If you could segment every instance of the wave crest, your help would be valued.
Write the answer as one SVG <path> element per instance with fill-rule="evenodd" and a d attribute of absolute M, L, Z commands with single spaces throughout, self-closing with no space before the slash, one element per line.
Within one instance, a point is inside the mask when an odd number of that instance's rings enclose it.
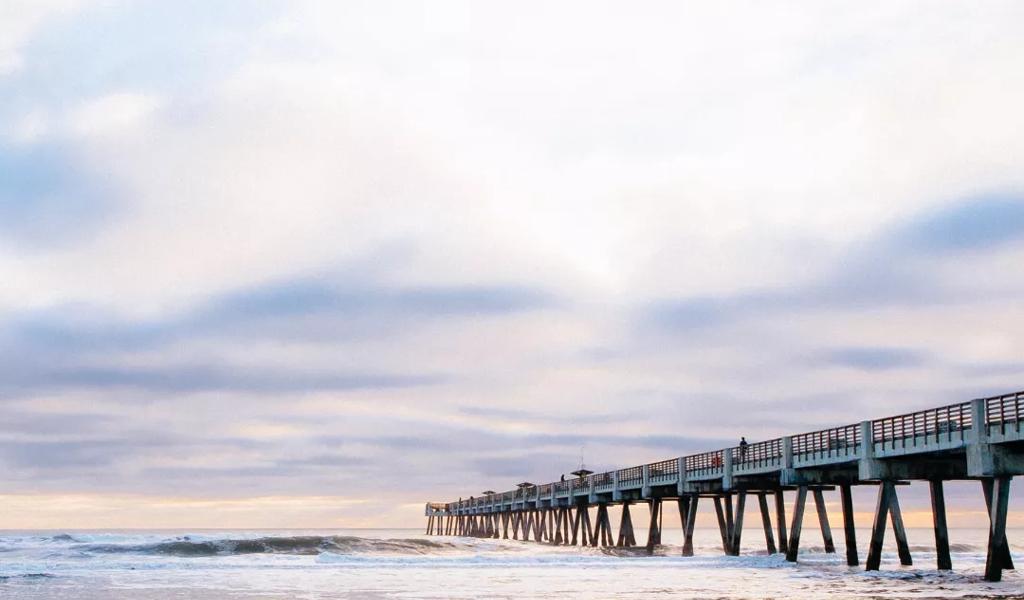
<path fill-rule="evenodd" d="M 196 541 L 184 539 L 141 545 L 97 544 L 76 546 L 77 550 L 97 554 L 134 554 L 191 557 L 255 554 L 278 554 L 315 555 L 325 552 L 341 554 L 402 554 L 423 555 L 454 548 L 454 544 L 417 539 L 372 539 L 349 536 L 289 536 L 285 537 L 265 537 L 249 539 L 225 539 L 209 541 Z"/>

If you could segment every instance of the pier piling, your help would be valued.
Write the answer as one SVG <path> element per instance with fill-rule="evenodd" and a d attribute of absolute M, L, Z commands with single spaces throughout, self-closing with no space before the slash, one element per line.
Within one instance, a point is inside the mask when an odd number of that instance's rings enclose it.
<path fill-rule="evenodd" d="M 1001 581 L 1002 570 L 1014 568 L 1010 557 L 1006 533 L 1007 512 L 1009 497 L 1010 477 L 999 477 L 983 481 L 989 511 L 990 525 L 985 573 L 985 580 L 993 582 Z"/>
<path fill-rule="evenodd" d="M 693 536 L 699 499 L 699 496 L 695 495 L 685 500 L 680 498 L 680 514 L 685 506 L 686 512 L 684 523 L 684 543 L 682 549 L 682 556 L 693 556 Z"/>
<path fill-rule="evenodd" d="M 769 555 L 775 554 L 777 551 L 774 538 L 773 531 L 766 494 L 763 492 L 758 492 L 757 497 L 761 515 L 767 551 Z"/>
<path fill-rule="evenodd" d="M 824 499 L 822 490 L 816 487 L 813 491 L 813 496 L 820 528 L 822 535 L 824 547 L 826 553 L 835 553 L 835 548 Z"/>
<path fill-rule="evenodd" d="M 653 554 L 654 547 L 661 544 L 661 520 L 662 500 L 659 498 L 653 498 L 650 503 L 650 516 L 647 541 L 646 547 L 648 554 Z"/>
<path fill-rule="evenodd" d="M 799 549 L 799 545 L 807 493 L 807 486 L 799 486 L 797 489 L 791 525 L 791 530 L 789 538 L 786 556 L 786 560 L 790 562 L 796 562 Z"/>
<path fill-rule="evenodd" d="M 788 546 L 787 525 L 784 501 L 784 491 L 780 489 L 775 492 L 776 522 L 776 526 L 778 533 L 778 547 L 780 553 L 788 553 Z"/>
<path fill-rule="evenodd" d="M 857 566 L 859 561 L 856 537 L 851 486 L 843 483 L 840 487 L 841 506 L 843 515 L 844 539 L 846 551 L 847 566 Z"/>
<path fill-rule="evenodd" d="M 936 549 L 937 570 L 952 570 L 952 565 L 950 553 L 949 540 L 944 497 L 943 483 L 941 479 L 929 481 Z"/>

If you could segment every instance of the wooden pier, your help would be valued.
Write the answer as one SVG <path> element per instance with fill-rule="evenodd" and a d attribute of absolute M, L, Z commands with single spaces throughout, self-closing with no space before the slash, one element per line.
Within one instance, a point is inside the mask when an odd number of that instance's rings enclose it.
<path fill-rule="evenodd" d="M 783 552 L 789 561 L 797 561 L 804 513 L 809 494 L 813 501 L 826 552 L 835 552 L 823 493 L 838 491 L 842 509 L 847 564 L 859 565 L 851 485 L 877 486 L 877 500 L 865 564 L 866 570 L 878 570 L 888 522 L 894 534 L 901 565 L 912 565 L 897 489 L 914 481 L 928 481 L 933 515 L 938 569 L 952 569 L 943 490 L 943 481 L 972 480 L 980 482 L 990 519 L 985 580 L 1000 581 L 1003 570 L 1014 568 L 1005 536 L 1010 484 L 1014 475 L 1024 474 L 1024 391 L 921 411 L 733 447 L 539 485 L 523 483 L 515 490 L 446 503 L 433 502 L 426 504 L 427 534 L 520 539 L 554 544 L 634 547 L 636 543 L 630 505 L 641 503 L 649 504 L 648 552 L 661 542 L 664 502 L 676 501 L 683 530 L 683 556 L 693 555 L 693 531 L 700 499 L 713 502 L 725 554 L 738 556 L 748 496 L 754 496 L 752 509 L 760 513 L 768 553 Z M 613 535 L 608 506 L 622 506 L 618 535 Z M 795 491 L 791 522 L 787 525 L 783 491 Z M 774 500 L 775 524 L 773 528 L 770 500 Z"/>

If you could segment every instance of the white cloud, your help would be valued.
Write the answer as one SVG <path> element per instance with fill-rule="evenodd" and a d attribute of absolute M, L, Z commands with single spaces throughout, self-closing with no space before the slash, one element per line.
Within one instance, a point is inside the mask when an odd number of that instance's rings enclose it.
<path fill-rule="evenodd" d="M 128 92 L 115 92 L 88 101 L 73 111 L 70 117 L 70 128 L 76 135 L 86 137 L 101 137 L 139 135 L 140 129 L 146 126 L 148 121 L 160 107 L 160 100 L 152 95 L 148 94 Z"/>
<path fill-rule="evenodd" d="M 49 17 L 68 13 L 81 2 L 74 0 L 7 0 L 0 5 L 0 77 L 14 73 L 24 67 L 23 47 L 29 40 L 38 27 Z"/>

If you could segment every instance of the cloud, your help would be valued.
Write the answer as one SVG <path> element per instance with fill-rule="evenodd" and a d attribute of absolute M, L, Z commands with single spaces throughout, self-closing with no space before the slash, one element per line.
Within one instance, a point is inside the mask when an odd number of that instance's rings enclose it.
<path fill-rule="evenodd" d="M 794 285 L 744 290 L 730 295 L 663 299 L 646 307 L 640 320 L 648 326 L 667 331 L 706 332 L 733 325 L 741 320 L 760 316 L 815 311 L 850 311 L 897 306 L 921 306 L 939 303 L 967 303 L 976 301 L 988 291 L 984 286 L 964 285 L 944 277 L 941 269 L 952 256 L 982 249 L 991 249 L 1024 238 L 1024 199 L 1001 196 L 971 196 L 954 203 L 926 209 L 896 224 L 890 224 L 856 242 L 817 277 Z"/>
<path fill-rule="evenodd" d="M 33 0 L 29 1 L 13 0 L 5 3 L 0 12 L 0 78 L 12 75 L 24 67 L 23 47 L 42 24 L 54 15 L 69 11 L 77 3 L 66 0 Z"/>
<path fill-rule="evenodd" d="M 851 347 L 849 348 L 837 348 L 824 351 L 820 359 L 820 364 L 872 371 L 917 367 L 923 365 L 927 357 L 921 352 L 914 350 L 898 348 Z"/>
<path fill-rule="evenodd" d="M 47 143 L 24 145 L 0 145 L 0 242 L 30 248 L 71 245 L 92 233 L 110 217 L 116 195 L 115 186 L 101 175 L 91 171 L 83 165 L 80 159 L 63 146 Z"/>
<path fill-rule="evenodd" d="M 437 384 L 447 380 L 443 375 L 413 375 L 373 373 L 305 372 L 298 369 L 243 368 L 236 366 L 192 365 L 154 369 L 141 368 L 93 367 L 67 365 L 62 368 L 48 369 L 44 368 L 34 372 L 23 370 L 5 373 L 4 383 L 0 387 L 8 393 L 21 393 L 60 389 L 99 389 L 128 388 L 160 393 L 188 393 L 210 391 L 242 391 L 264 394 L 303 391 L 328 391 L 401 388 Z"/>
<path fill-rule="evenodd" d="M 72 117 L 71 127 L 76 135 L 85 136 L 123 135 L 127 131 L 134 132 L 143 125 L 159 107 L 159 100 L 151 95 L 127 92 L 118 92 L 91 100 L 77 109 Z"/>
<path fill-rule="evenodd" d="M 799 18 L 773 4 L 735 6 L 663 3 L 650 12 L 590 3 L 493 5 L 441 1 L 426 7 L 384 3 L 101 3 L 52 12 L 5 3 L 0 30 L 0 231 L 0 378 L 5 489 L 173 494 L 185 488 L 199 496 L 305 494 L 340 485 L 352 498 L 387 487 L 397 490 L 386 515 L 457 490 L 502 489 L 521 478 L 549 481 L 578 460 L 579 444 L 601 469 L 656 460 L 735 443 L 886 415 L 898 391 L 902 412 L 1018 385 L 1023 290 L 1020 285 L 1024 127 L 1019 2 L 963 11 L 898 3 L 808 7 Z"/>
<path fill-rule="evenodd" d="M 9 393 L 26 394 L 58 389 L 136 388 L 161 393 L 187 393 L 218 390 L 242 390 L 255 393 L 403 388 L 444 383 L 453 377 L 449 372 L 412 372 L 363 364 L 355 355 L 344 366 L 314 367 L 278 361 L 273 365 L 238 364 L 223 358 L 198 362 L 193 358 L 177 357 L 172 364 L 142 365 L 131 359 L 139 353 L 157 354 L 171 352 L 182 344 L 210 343 L 230 346 L 257 341 L 275 344 L 293 343 L 342 344 L 369 340 L 397 339 L 437 322 L 471 322 L 563 308 L 562 301 L 544 290 L 522 286 L 387 286 L 345 274 L 339 276 L 307 277 L 249 287 L 214 296 L 185 311 L 159 319 L 129 320 L 95 307 L 70 305 L 10 316 L 0 323 L 0 346 L 14 358 L 0 368 L 5 374 L 0 387 Z"/>
<path fill-rule="evenodd" d="M 939 254 L 996 248 L 1002 245 L 1024 239 L 1024 195 L 988 195 L 969 199 L 946 206 L 921 216 L 895 231 L 893 235 L 898 247 L 902 246 L 916 252 L 927 254 Z"/>

